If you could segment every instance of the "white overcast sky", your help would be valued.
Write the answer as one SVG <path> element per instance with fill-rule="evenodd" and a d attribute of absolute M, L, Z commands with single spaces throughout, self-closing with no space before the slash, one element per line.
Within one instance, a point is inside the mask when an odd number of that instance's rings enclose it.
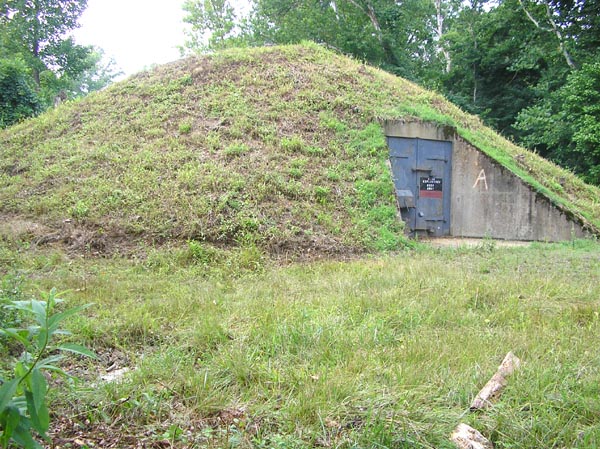
<path fill-rule="evenodd" d="M 156 64 L 161 64 L 175 60 L 180 57 L 178 46 L 182 46 L 185 41 L 182 4 L 185 0 L 88 0 L 88 6 L 80 18 L 79 22 L 81 26 L 73 32 L 76 43 L 83 45 L 93 45 L 103 49 L 107 57 L 113 57 L 118 66 L 127 76 Z M 238 14 L 246 14 L 250 8 L 250 0 L 230 0 L 230 4 L 237 10 Z"/>
<path fill-rule="evenodd" d="M 121 70 L 128 76 L 152 65 L 168 62 L 179 58 L 178 46 L 183 45 L 185 39 L 183 31 L 184 27 L 182 4 L 184 0 L 88 0 L 88 6 L 80 18 L 81 27 L 73 32 L 77 43 L 83 45 L 94 45 L 103 49 L 107 57 L 113 57 Z"/>

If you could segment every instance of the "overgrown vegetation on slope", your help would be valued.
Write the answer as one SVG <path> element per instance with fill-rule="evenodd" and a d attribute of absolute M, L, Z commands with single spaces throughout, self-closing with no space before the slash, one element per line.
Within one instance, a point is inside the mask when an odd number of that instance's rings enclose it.
<path fill-rule="evenodd" d="M 21 298 L 28 298 L 36 284 L 45 289 L 57 285 L 70 289 L 69 304 L 97 304 L 70 322 L 76 341 L 86 341 L 100 355 L 100 362 L 74 362 L 64 367 L 84 380 L 80 384 L 60 386 L 60 394 L 53 394 L 54 428 L 56 445 L 85 444 L 89 447 L 258 448 L 336 447 L 341 448 L 454 448 L 447 438 L 459 421 L 466 421 L 493 441 L 496 448 L 597 447 L 600 443 L 600 360 L 597 348 L 600 335 L 600 247 L 592 242 L 501 249 L 486 241 L 476 248 L 413 251 L 398 256 L 348 262 L 322 262 L 279 267 L 267 266 L 263 272 L 234 277 L 216 273 L 206 278 L 206 267 L 199 262 L 183 266 L 167 258 L 160 264 L 123 259 L 82 258 L 66 260 L 63 253 L 33 250 L 5 242 L 0 244 L 0 273 L 6 280 L 27 276 L 18 287 Z M 511 349 L 525 362 L 489 412 L 468 414 L 469 403 Z M 119 381 L 100 381 L 99 375 L 121 373 Z"/>
<path fill-rule="evenodd" d="M 594 230 L 600 228 L 599 192 L 558 167 L 506 141 L 440 97 L 406 81 L 311 44 L 297 46 L 231 50 L 204 57 L 190 58 L 147 72 L 0 133 L 0 213 L 8 227 L 37 242 L 61 240 L 81 249 L 108 253 L 125 242 L 161 243 L 175 239 L 202 242 L 217 246 L 254 248 L 274 254 L 335 254 L 398 248 L 403 240 L 387 163 L 387 151 L 379 120 L 389 118 L 432 120 L 456 128 L 459 134 L 503 164 Z"/>

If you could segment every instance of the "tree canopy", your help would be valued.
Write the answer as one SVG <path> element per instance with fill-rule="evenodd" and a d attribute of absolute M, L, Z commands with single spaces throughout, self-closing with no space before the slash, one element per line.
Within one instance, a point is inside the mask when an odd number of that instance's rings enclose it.
<path fill-rule="evenodd" d="M 57 98 L 73 98 L 103 87 L 111 81 L 116 75 L 111 63 L 103 63 L 101 50 L 88 46 L 80 46 L 67 34 L 78 26 L 79 18 L 87 6 L 87 0 L 0 0 L 0 57 L 2 61 L 2 83 L 0 93 L 1 114 L 3 118 L 0 126 L 4 127 L 22 119 L 35 114 L 52 105 Z"/>
<path fill-rule="evenodd" d="M 6 59 L 2 58 L 0 61 L 0 128 L 6 127 L 23 119 L 37 114 L 42 108 L 31 79 L 27 75 L 27 68 L 24 62 L 18 59 Z"/>

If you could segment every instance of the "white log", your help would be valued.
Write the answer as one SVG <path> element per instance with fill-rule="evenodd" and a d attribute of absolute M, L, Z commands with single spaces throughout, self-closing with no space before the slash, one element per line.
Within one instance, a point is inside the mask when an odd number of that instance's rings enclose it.
<path fill-rule="evenodd" d="M 451 435 L 451 441 L 457 445 L 459 449 L 494 449 L 493 444 L 478 431 L 466 424 L 460 423 Z"/>
<path fill-rule="evenodd" d="M 497 371 L 477 395 L 471 404 L 470 409 L 475 410 L 485 409 L 491 406 L 491 402 L 499 396 L 503 388 L 506 386 L 507 382 L 506 378 L 519 368 L 521 363 L 520 359 L 511 352 L 509 352 L 504 359 Z"/>

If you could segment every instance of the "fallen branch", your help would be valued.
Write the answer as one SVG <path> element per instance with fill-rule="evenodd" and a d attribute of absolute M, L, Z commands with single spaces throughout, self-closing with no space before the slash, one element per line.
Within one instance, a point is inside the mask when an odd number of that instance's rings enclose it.
<path fill-rule="evenodd" d="M 480 433 L 480 432 L 466 424 L 460 423 L 451 435 L 451 440 L 457 445 L 459 449 L 493 449 L 493 444 Z"/>
<path fill-rule="evenodd" d="M 515 356 L 511 351 L 505 357 L 498 370 L 481 390 L 472 402 L 469 410 L 478 410 L 487 408 L 491 405 L 491 401 L 499 396 L 502 389 L 506 386 L 507 382 L 506 378 L 512 374 L 516 370 L 520 367 L 520 359 Z"/>

